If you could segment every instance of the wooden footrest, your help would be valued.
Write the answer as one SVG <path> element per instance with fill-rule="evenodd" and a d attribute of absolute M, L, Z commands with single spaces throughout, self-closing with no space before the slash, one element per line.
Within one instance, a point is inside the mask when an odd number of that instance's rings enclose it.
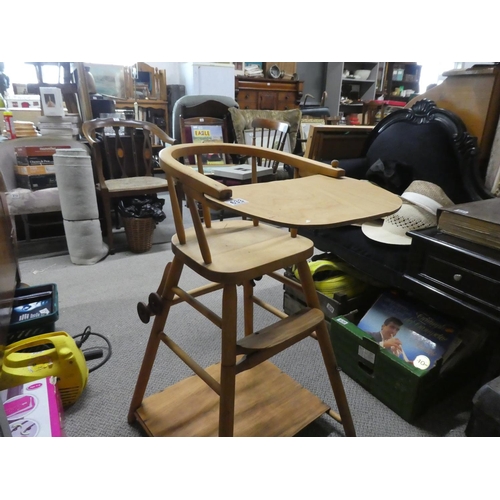
<path fill-rule="evenodd" d="M 329 410 L 329 406 L 271 363 L 267 361 L 253 369 L 236 376 L 235 418 L 234 435 L 239 437 L 250 436 L 270 437 L 277 436 L 293 436 L 307 425 Z M 219 396 L 197 376 L 191 376 L 160 392 L 144 399 L 140 407 L 135 413 L 138 422 L 149 436 L 159 437 L 218 436 Z M 220 381 L 220 363 L 207 368 L 207 372 L 216 379 Z"/>
<path fill-rule="evenodd" d="M 311 334 L 324 319 L 324 315 L 322 311 L 318 309 L 305 308 L 297 313 L 277 322 L 272 325 L 245 337 L 237 341 L 237 354 L 248 354 L 257 351 L 272 348 L 287 343 L 287 345 L 293 344 L 292 340 L 298 341 Z"/>

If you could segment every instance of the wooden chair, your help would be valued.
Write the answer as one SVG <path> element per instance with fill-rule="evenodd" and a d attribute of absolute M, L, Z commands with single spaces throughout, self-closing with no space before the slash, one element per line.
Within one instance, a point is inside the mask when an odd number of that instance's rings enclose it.
<path fill-rule="evenodd" d="M 145 195 L 169 191 L 167 179 L 153 176 L 153 162 L 156 148 L 172 145 L 175 141 L 156 125 L 148 122 L 111 118 L 87 120 L 82 126 L 82 131 L 92 148 L 92 157 L 97 193 L 101 200 L 104 214 L 105 230 L 110 254 L 114 254 L 112 214 L 112 200 L 130 196 Z M 116 215 L 118 228 L 119 224 L 118 213 Z"/>
<path fill-rule="evenodd" d="M 283 151 L 288 135 L 290 125 L 286 122 L 270 119 L 260 118 L 256 118 L 252 121 L 253 135 L 252 145 L 275 149 L 279 151 Z M 264 163 L 258 166 L 272 167 L 274 175 L 278 168 L 278 162 L 270 159 L 263 159 Z"/>
<path fill-rule="evenodd" d="M 127 417 L 130 423 L 137 421 L 150 436 L 249 436 L 293 435 L 326 411 L 342 424 L 347 435 L 356 435 L 349 408 L 322 312 L 307 261 L 312 256 L 314 248 L 308 239 L 292 236 L 292 232 L 253 220 L 237 220 L 211 222 L 208 196 L 222 201 L 230 198 L 232 193 L 230 188 L 180 163 L 178 159 L 190 155 L 199 156 L 214 148 L 204 144 L 181 144 L 160 151 L 160 163 L 170 184 L 176 182 L 182 185 L 193 220 L 193 227 L 185 227 L 176 198 L 176 191 L 170 192 L 176 232 L 172 240 L 173 261 L 167 264 L 157 291 L 150 294 L 148 304 L 138 303 L 138 314 L 145 324 L 154 316 L 154 321 Z M 309 336 L 317 338 L 339 410 L 338 414 L 276 367 L 268 359 Z M 165 325 L 172 307 L 182 303 L 188 304 L 221 329 L 221 362 L 204 369 L 168 335 Z M 143 399 L 161 341 L 192 369 L 195 375 Z M 264 274 L 304 291 L 308 306 L 296 314 L 288 316 L 254 295 L 254 288 Z M 218 153 L 246 155 L 255 159 L 266 159 L 266 150 L 258 147 L 235 144 L 218 144 Z M 259 331 L 253 331 L 253 309 L 257 304 L 280 318 L 277 322 Z M 295 159 L 294 166 L 306 175 L 308 167 L 332 173 L 334 169 L 319 163 L 281 152 L 280 162 Z M 206 280 L 208 284 L 189 291 L 182 289 L 179 284 L 185 266 Z M 197 298 L 206 294 L 222 290 L 222 316 L 207 307 Z M 237 286 L 243 289 L 244 336 L 238 335 L 237 328 Z M 301 285 L 284 277 L 280 270 L 296 264 L 300 275 Z M 203 224 L 194 201 L 202 204 L 204 215 Z M 185 331 L 185 335 L 202 333 Z"/>
<path fill-rule="evenodd" d="M 377 121 L 376 118 L 377 113 L 380 111 L 380 120 L 384 118 L 385 114 L 385 103 L 382 101 L 373 100 L 369 101 L 363 102 L 362 111 L 362 125 L 375 125 Z"/>

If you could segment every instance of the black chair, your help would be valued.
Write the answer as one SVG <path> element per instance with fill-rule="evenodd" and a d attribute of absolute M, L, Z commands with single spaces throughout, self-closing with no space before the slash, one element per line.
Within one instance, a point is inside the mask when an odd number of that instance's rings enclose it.
<path fill-rule="evenodd" d="M 478 152 L 476 139 L 470 135 L 461 119 L 452 112 L 437 107 L 433 101 L 423 99 L 411 107 L 398 109 L 380 121 L 367 138 L 361 158 L 338 159 L 347 176 L 370 180 L 398 194 L 402 194 L 412 181 L 421 180 L 437 184 L 455 204 L 492 197 L 483 187 L 477 162 Z M 369 281 L 390 287 L 404 288 L 404 274 L 409 257 L 410 247 L 379 243 L 366 237 L 359 226 L 349 226 L 340 228 L 300 231 L 301 234 L 312 239 L 319 250 L 333 254 L 351 266 Z"/>

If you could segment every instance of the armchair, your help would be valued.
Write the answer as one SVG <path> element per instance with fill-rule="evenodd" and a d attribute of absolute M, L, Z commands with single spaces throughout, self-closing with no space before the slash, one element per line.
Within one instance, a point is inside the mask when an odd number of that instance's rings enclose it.
<path fill-rule="evenodd" d="M 31 240 L 31 228 L 33 224 L 30 220 L 30 215 L 61 212 L 61 206 L 58 187 L 52 187 L 35 191 L 17 186 L 15 174 L 16 157 L 15 148 L 26 146 L 51 147 L 87 148 L 85 144 L 73 139 L 38 137 L 28 137 L 9 140 L 0 140 L 0 172 L 4 178 L 6 198 L 9 213 L 11 217 L 19 216 L 23 224 L 24 238 L 27 243 Z M 36 225 L 54 224 L 52 222 L 41 222 Z M 62 219 L 56 223 L 62 225 Z"/>
<path fill-rule="evenodd" d="M 174 105 L 172 113 L 172 135 L 176 142 L 180 143 L 182 139 L 181 130 L 181 119 L 186 119 L 199 117 L 203 116 L 208 117 L 223 119 L 229 116 L 228 109 L 231 107 L 238 107 L 237 102 L 232 98 L 226 96 L 210 95 L 186 95 L 177 100 Z M 232 127 L 228 127 L 228 142 L 234 142 Z"/>
<path fill-rule="evenodd" d="M 379 122 L 367 138 L 360 158 L 338 159 L 340 168 L 344 169 L 347 176 L 359 179 L 376 180 L 376 174 L 373 167 L 378 161 L 379 173 L 385 169 L 397 173 L 399 182 L 376 183 L 400 195 L 416 179 L 439 185 L 454 204 L 491 197 L 483 187 L 477 163 L 478 151 L 476 139 L 468 133 L 464 124 L 454 113 L 437 107 L 433 101 L 423 99 L 410 108 L 396 110 Z M 404 275 L 410 252 L 410 246 L 392 245 L 373 241 L 364 234 L 358 225 L 337 228 L 299 231 L 301 234 L 312 239 L 319 250 L 336 255 L 350 265 L 369 281 L 375 281 L 385 286 L 404 288 Z M 328 163 L 335 158 L 324 159 Z"/>

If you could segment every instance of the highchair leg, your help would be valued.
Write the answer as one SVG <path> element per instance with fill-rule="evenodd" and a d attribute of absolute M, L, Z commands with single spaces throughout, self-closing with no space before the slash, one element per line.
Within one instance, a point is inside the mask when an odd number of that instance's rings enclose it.
<path fill-rule="evenodd" d="M 243 284 L 243 298 L 244 330 L 244 335 L 247 336 L 253 333 L 254 315 L 254 304 L 253 299 L 254 289 L 253 282 L 249 281 L 245 281 Z"/>
<path fill-rule="evenodd" d="M 221 389 L 220 393 L 219 414 L 219 437 L 233 437 L 234 423 L 235 390 L 236 380 L 236 351 L 237 329 L 237 296 L 236 285 L 225 285 L 223 291 L 222 307 L 221 374 L 220 383 Z"/>
<path fill-rule="evenodd" d="M 319 343 L 325 365 L 339 411 L 342 423 L 346 436 L 352 437 L 356 434 L 345 392 L 333 349 L 325 322 L 322 322 L 315 332 Z M 300 279 L 307 305 L 311 307 L 320 309 L 321 307 L 309 267 L 305 260 L 297 264 Z"/>
<path fill-rule="evenodd" d="M 161 341 L 160 334 L 164 332 L 165 325 L 171 306 L 174 295 L 172 288 L 178 285 L 180 277 L 184 264 L 174 256 L 173 261 L 166 266 L 158 292 L 165 303 L 160 314 L 156 315 L 152 326 L 150 335 L 139 374 L 130 406 L 128 416 L 128 422 L 132 423 L 136 420 L 135 416 L 135 412 L 141 405 L 149 380 L 151 372 L 157 353 L 159 345 Z"/>

